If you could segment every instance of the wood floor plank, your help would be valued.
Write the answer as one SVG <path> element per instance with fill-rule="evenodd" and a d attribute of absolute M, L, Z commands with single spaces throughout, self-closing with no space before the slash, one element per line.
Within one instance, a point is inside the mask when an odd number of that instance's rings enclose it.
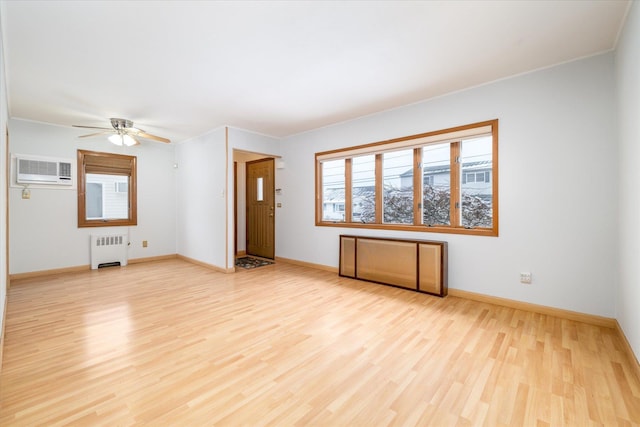
<path fill-rule="evenodd" d="M 441 298 L 339 277 L 335 273 L 284 263 L 231 274 L 220 273 L 177 259 L 113 268 L 15 280 L 8 293 L 3 368 L 0 375 L 0 426 L 64 425 L 98 426 L 167 425 L 403 426 L 420 425 L 475 426 L 640 425 L 640 384 L 625 354 L 625 345 L 613 329 L 455 297 Z"/>

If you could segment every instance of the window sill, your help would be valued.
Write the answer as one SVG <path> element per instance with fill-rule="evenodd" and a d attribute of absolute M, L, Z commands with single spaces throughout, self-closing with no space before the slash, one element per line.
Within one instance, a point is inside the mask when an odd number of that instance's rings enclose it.
<path fill-rule="evenodd" d="M 482 236 L 489 237 L 498 237 L 498 229 L 477 228 L 473 229 L 439 226 L 435 226 L 392 224 L 354 223 L 325 221 L 316 222 L 316 226 L 339 227 L 343 228 L 391 230 L 417 232 L 439 233 L 450 234 L 456 234 Z"/>
<path fill-rule="evenodd" d="M 125 220 L 88 220 L 83 222 L 79 222 L 78 225 L 79 228 L 92 227 L 102 227 L 125 226 L 137 226 L 137 220 L 131 220 L 127 219 Z"/>

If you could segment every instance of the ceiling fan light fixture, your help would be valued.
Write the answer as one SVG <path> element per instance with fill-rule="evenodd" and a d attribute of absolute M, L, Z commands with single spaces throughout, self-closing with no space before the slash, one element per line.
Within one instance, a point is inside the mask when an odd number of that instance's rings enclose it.
<path fill-rule="evenodd" d="M 108 140 L 112 143 L 118 146 L 132 146 L 138 144 L 137 140 L 131 136 L 125 133 L 118 133 L 108 137 Z"/>
<path fill-rule="evenodd" d="M 137 144 L 138 143 L 134 138 L 127 134 L 123 134 L 125 135 L 122 135 L 122 142 L 127 146 L 132 146 Z"/>
<path fill-rule="evenodd" d="M 109 135 L 108 139 L 110 142 L 118 146 L 122 146 L 124 142 L 124 136 L 120 134 L 114 134 L 110 136 Z"/>

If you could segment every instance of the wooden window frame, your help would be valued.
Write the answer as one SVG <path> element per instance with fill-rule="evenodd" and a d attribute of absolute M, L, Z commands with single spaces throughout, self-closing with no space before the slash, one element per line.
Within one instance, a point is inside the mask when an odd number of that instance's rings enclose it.
<path fill-rule="evenodd" d="M 78 190 L 78 228 L 89 227 L 132 226 L 137 225 L 137 158 L 133 156 L 84 150 L 77 150 Z M 86 219 L 86 186 L 87 182 L 86 177 L 86 173 L 94 173 L 110 175 L 125 175 L 129 177 L 128 182 L 128 218 L 118 219 Z"/>
<path fill-rule="evenodd" d="M 316 209 L 316 226 L 357 228 L 446 233 L 497 237 L 499 233 L 498 176 L 498 119 L 496 119 L 447 129 L 335 150 L 315 153 Z M 463 226 L 460 206 L 462 180 L 460 159 L 462 140 L 473 138 L 475 129 L 489 129 L 492 137 L 492 165 L 491 178 L 492 200 L 492 228 L 467 228 Z M 383 199 L 382 182 L 382 153 L 386 151 L 412 147 L 414 151 L 414 224 L 395 224 L 383 223 L 382 206 Z M 446 142 L 450 144 L 450 176 L 451 184 L 450 225 L 422 225 L 422 171 L 421 167 L 422 155 L 422 147 L 429 144 Z M 375 172 L 375 222 L 366 223 L 352 221 L 352 174 L 351 159 L 359 155 L 376 155 Z M 323 220 L 322 161 L 345 158 L 345 221 L 331 221 Z"/>

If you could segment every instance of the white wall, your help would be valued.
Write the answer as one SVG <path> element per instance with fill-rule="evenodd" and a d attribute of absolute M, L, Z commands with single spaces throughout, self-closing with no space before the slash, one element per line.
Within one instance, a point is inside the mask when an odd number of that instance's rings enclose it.
<path fill-rule="evenodd" d="M 177 249 L 179 254 L 223 269 L 232 269 L 234 265 L 234 207 L 233 203 L 234 191 L 234 149 L 271 155 L 277 155 L 278 139 L 234 128 L 218 128 L 204 135 L 177 144 L 176 159 L 178 166 L 178 197 L 177 202 L 178 216 Z"/>
<path fill-rule="evenodd" d="M 0 335 L 4 329 L 4 313 L 6 298 L 7 278 L 8 274 L 7 269 L 7 252 L 6 247 L 7 225 L 7 203 L 6 190 L 7 186 L 6 177 L 6 151 L 7 146 L 6 133 L 8 118 L 8 114 L 6 88 L 6 79 L 4 63 L 4 55 L 1 24 L 2 20 L 0 16 L 0 236 L 3 236 L 0 240 Z M 5 342 L 0 342 L 1 346 Z"/>
<path fill-rule="evenodd" d="M 176 191 L 173 166 L 174 160 L 174 146 L 147 141 L 135 147 L 116 147 L 104 138 L 78 139 L 84 132 L 78 129 L 21 120 L 11 119 L 9 123 L 11 153 L 75 159 L 78 148 L 137 156 L 138 225 L 130 227 L 77 228 L 77 193 L 75 189 L 48 188 L 31 188 L 31 198 L 27 200 L 21 199 L 21 188 L 9 188 L 10 221 L 10 273 L 14 274 L 86 265 L 90 264 L 89 237 L 92 233 L 128 231 L 130 238 L 129 259 L 175 254 L 175 197 Z M 147 240 L 150 245 L 146 248 L 142 247 L 142 240 Z"/>
<path fill-rule="evenodd" d="M 620 211 L 619 220 L 620 242 L 619 255 L 620 283 L 616 303 L 616 316 L 638 359 L 640 359 L 640 280 L 638 276 L 638 267 L 640 263 L 640 226 L 639 222 L 640 198 L 638 187 L 640 179 L 640 6 L 636 1 L 631 7 L 616 54 L 616 73 L 618 105 L 618 119 L 620 146 L 619 165 L 619 197 Z"/>
<path fill-rule="evenodd" d="M 449 287 L 458 289 L 613 318 L 615 289 L 617 285 L 617 194 L 615 181 L 617 158 L 613 69 L 613 54 L 605 54 L 512 78 L 435 99 L 301 134 L 284 140 L 282 150 L 287 166 L 280 175 L 284 207 L 278 217 L 277 256 L 338 267 L 338 234 L 361 234 L 449 241 Z M 487 120 L 499 118 L 499 194 L 500 236 L 496 238 L 431 233 L 366 230 L 314 226 L 314 152 L 373 142 Z M 519 272 L 532 272 L 533 284 L 519 284 Z"/>
<path fill-rule="evenodd" d="M 218 128 L 204 135 L 177 144 L 176 149 L 177 177 L 177 252 L 182 255 L 220 268 L 225 268 L 225 243 L 226 205 L 225 172 L 226 151 L 225 128 Z"/>

